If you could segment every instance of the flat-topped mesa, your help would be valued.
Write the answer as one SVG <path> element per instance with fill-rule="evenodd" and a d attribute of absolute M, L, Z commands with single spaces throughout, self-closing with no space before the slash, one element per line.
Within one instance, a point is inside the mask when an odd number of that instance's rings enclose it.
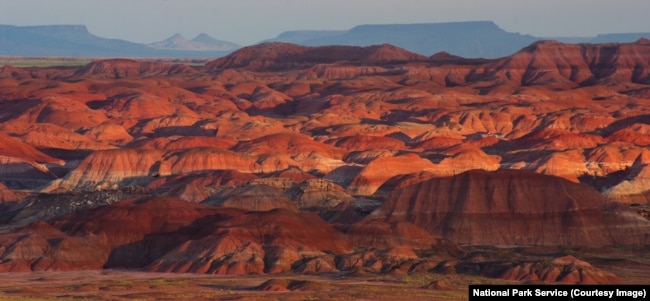
<path fill-rule="evenodd" d="M 500 30 L 497 24 L 492 21 L 479 20 L 475 21 L 446 22 L 434 23 L 425 23 L 403 24 L 365 24 L 356 26 L 349 31 L 354 32 L 365 33 L 376 32 L 393 32 L 402 33 L 404 29 L 418 32 L 422 32 L 436 30 L 473 30 L 486 32 L 489 31 L 496 31 Z"/>
<path fill-rule="evenodd" d="M 595 190 L 587 186 L 570 182 L 561 178 L 514 170 L 501 170 L 494 172 L 474 170 L 450 177 L 435 178 L 397 189 L 391 193 L 379 209 L 367 218 L 388 218 L 407 221 L 419 226 L 431 233 L 461 244 L 485 245 L 593 245 L 638 244 L 648 243 L 647 232 L 650 228 L 650 223 L 627 208 L 610 203 Z"/>
<path fill-rule="evenodd" d="M 389 43 L 414 52 L 427 55 L 441 51 L 446 51 L 466 57 L 500 57 L 508 55 L 537 39 L 534 37 L 517 33 L 506 32 L 491 21 L 472 21 L 468 22 L 454 22 L 403 24 L 367 24 L 357 26 L 346 32 L 324 35 L 317 32 L 307 39 L 283 39 L 278 36 L 279 40 L 292 41 L 308 45 L 351 45 L 364 46 L 385 43 Z"/>
<path fill-rule="evenodd" d="M 331 46 L 309 47 L 287 43 L 273 42 L 260 44 L 243 48 L 225 57 L 211 61 L 203 69 L 209 72 L 222 69 L 235 68 L 245 68 L 251 70 L 275 70 L 302 69 L 321 64 L 344 62 L 356 64 L 361 63 L 389 63 L 428 60 L 425 56 L 419 55 L 389 44 L 377 45 L 364 47 L 354 46 Z"/>

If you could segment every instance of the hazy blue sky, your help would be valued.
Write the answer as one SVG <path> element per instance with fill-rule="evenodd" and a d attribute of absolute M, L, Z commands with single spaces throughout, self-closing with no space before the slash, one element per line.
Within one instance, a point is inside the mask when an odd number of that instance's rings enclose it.
<path fill-rule="evenodd" d="M 277 36 L 281 31 L 300 29 L 347 29 L 360 24 L 399 23 L 424 23 L 479 20 L 491 20 L 507 31 L 540 36 L 593 36 L 600 33 L 635 32 L 650 32 L 650 0 L 409 0 L 211 0 L 0 0 L 0 24 L 21 25 L 85 24 L 91 33 L 104 37 L 147 43 L 162 40 L 178 32 L 190 39 L 203 31 L 216 38 L 247 45 Z"/>

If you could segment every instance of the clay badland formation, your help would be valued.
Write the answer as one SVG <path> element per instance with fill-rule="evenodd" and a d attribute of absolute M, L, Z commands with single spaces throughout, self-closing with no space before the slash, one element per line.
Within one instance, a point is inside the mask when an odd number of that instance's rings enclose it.
<path fill-rule="evenodd" d="M 120 59 L 97 61 L 78 68 L 0 68 L 0 199 L 2 203 L 0 271 L 63 271 L 120 268 L 159 272 L 182 272 L 237 275 L 285 273 L 347 275 L 409 275 L 413 273 L 458 274 L 507 279 L 576 283 L 634 282 L 567 254 L 552 253 L 550 261 L 526 252 L 515 261 L 474 251 L 475 246 L 593 248 L 625 245 L 636 250 L 650 243 L 650 222 L 645 217 L 650 190 L 650 40 L 626 44 L 566 44 L 550 41 L 537 42 L 510 56 L 498 59 L 465 59 L 440 52 L 428 58 L 390 45 L 308 47 L 282 43 L 269 43 L 248 47 L 199 67 Z M 629 266 L 647 267 L 647 250 Z"/>

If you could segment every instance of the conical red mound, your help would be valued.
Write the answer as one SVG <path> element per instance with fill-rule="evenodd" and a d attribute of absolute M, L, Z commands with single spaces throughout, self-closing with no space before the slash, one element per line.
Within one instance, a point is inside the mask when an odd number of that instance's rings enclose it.
<path fill-rule="evenodd" d="M 515 245 L 593 245 L 638 244 L 648 243 L 646 234 L 650 227 L 650 222 L 626 210 L 608 204 L 607 200 L 592 188 L 555 177 L 514 170 L 501 170 L 494 172 L 472 170 L 452 177 L 436 178 L 398 189 L 390 194 L 386 202 L 368 218 L 389 218 L 408 221 L 425 229 L 430 233 L 464 244 Z"/>

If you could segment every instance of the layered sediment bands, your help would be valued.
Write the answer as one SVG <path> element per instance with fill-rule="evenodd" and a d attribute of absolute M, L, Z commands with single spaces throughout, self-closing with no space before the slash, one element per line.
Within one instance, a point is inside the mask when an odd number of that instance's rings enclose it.
<path fill-rule="evenodd" d="M 343 164 L 342 159 L 344 151 L 334 147 L 298 134 L 286 134 L 274 134 L 258 138 L 253 140 L 241 142 L 232 149 L 236 152 L 259 157 L 258 161 L 262 167 L 264 172 L 272 172 L 288 168 L 291 166 L 296 166 L 305 171 L 316 170 L 325 173 L 330 171 Z"/>
<path fill-rule="evenodd" d="M 54 182 L 43 191 L 51 191 L 59 189 L 72 189 L 89 188 L 95 186 L 99 190 L 115 186 L 144 185 L 156 177 L 197 172 L 232 169 L 240 172 L 251 173 L 263 168 L 256 162 L 255 157 L 239 154 L 231 151 L 213 148 L 194 148 L 171 151 L 126 149 L 101 151 L 92 153 L 64 178 Z"/>
<path fill-rule="evenodd" d="M 199 171 L 231 169 L 243 172 L 253 172 L 257 169 L 254 157 L 239 154 L 231 151 L 214 148 L 197 148 L 193 149 L 188 149 L 166 153 L 164 160 L 160 165 L 160 175 L 172 174 L 187 173 Z"/>
<path fill-rule="evenodd" d="M 11 122 L 3 125 L 1 130 L 21 141 L 42 150 L 53 149 L 75 151 L 73 150 L 87 151 L 111 149 L 115 148 L 110 139 L 96 139 L 100 137 L 90 137 L 80 134 L 68 129 L 49 123 L 38 123 L 34 124 L 21 122 Z"/>
<path fill-rule="evenodd" d="M 132 60 L 103 60 L 77 68 L 0 68 L 0 202 L 3 208 L 0 242 L 0 271 L 72 270 L 114 268 L 145 271 L 226 274 L 293 273 L 351 275 L 402 275 L 414 272 L 454 273 L 512 280 L 575 283 L 612 283 L 622 280 L 577 258 L 556 257 L 572 247 L 620 245 L 650 243 L 646 206 L 650 196 L 650 142 L 649 71 L 650 43 L 644 40 L 625 44 L 574 45 L 540 41 L 508 57 L 496 59 L 464 59 L 444 53 L 425 58 L 388 45 L 365 47 L 306 47 L 277 43 L 247 47 L 209 63 L 202 68 Z M 258 289 L 295 290 L 293 283 L 269 282 Z M 489 259 L 471 255 L 477 250 L 485 250 Z M 594 261 L 613 267 L 617 262 Z"/>
<path fill-rule="evenodd" d="M 107 250 L 102 250 L 96 243 L 90 242 L 86 239 L 77 237 L 70 237 L 59 230 L 44 222 L 36 222 L 16 233 L 1 235 L 0 240 L 3 246 L 3 257 L 0 263 L 0 272 L 24 272 L 45 270 L 54 271 L 62 271 L 86 269 L 101 269 L 105 260 L 109 255 Z"/>
<path fill-rule="evenodd" d="M 603 176 L 618 171 L 622 171 L 631 167 L 644 150 L 643 148 L 630 144 L 617 142 L 597 147 L 590 150 L 585 156 L 588 162 L 592 162 L 596 165 L 600 172 L 598 175 Z"/>
<path fill-rule="evenodd" d="M 297 213 L 281 209 L 266 212 L 251 212 L 205 227 L 202 231 L 204 238 L 186 242 L 168 253 L 145 268 L 150 271 L 181 272 L 194 272 L 216 274 L 242 274 L 261 273 L 272 270 L 290 270 L 292 264 L 301 259 L 326 256 L 326 251 L 337 254 L 353 252 L 352 245 L 343 234 L 338 233 L 329 225 L 312 213 Z"/>
<path fill-rule="evenodd" d="M 149 271 L 194 272 L 220 274 L 237 274 L 262 273 L 267 269 L 290 270 L 295 262 L 304 258 L 351 253 L 354 249 L 348 239 L 314 214 L 277 209 L 264 212 L 248 212 L 236 209 L 220 208 L 193 204 L 169 198 L 147 198 L 136 200 L 126 201 L 69 215 L 49 223 L 37 222 L 13 233 L 0 236 L 4 249 L 0 264 L 0 271 L 71 270 L 113 268 L 144 268 Z M 283 252 L 297 255 L 295 259 L 281 260 Z M 84 253 L 75 255 L 78 250 Z"/>
<path fill-rule="evenodd" d="M 150 258 L 160 256 L 183 237 L 187 238 L 191 230 L 182 231 L 196 220 L 213 213 L 205 207 L 168 199 L 145 199 L 137 201 L 125 201 L 106 207 L 101 207 L 66 216 L 50 223 L 37 222 L 15 232 L 1 236 L 7 251 L 3 253 L 0 269 L 7 271 L 100 269 L 106 266 L 136 267 L 146 264 Z M 173 233 L 178 231 L 180 234 L 164 236 L 164 233 Z"/>
<path fill-rule="evenodd" d="M 379 158 L 372 161 L 361 170 L 352 181 L 348 187 L 351 192 L 360 195 L 372 195 L 385 181 L 394 176 L 402 174 L 406 174 L 424 170 L 427 171 L 434 171 L 435 166 L 431 161 L 421 158 L 415 154 L 408 154 L 400 156 Z"/>
<path fill-rule="evenodd" d="M 48 163 L 53 164 L 62 165 L 66 162 L 62 160 L 54 158 L 43 153 L 35 148 L 31 145 L 20 141 L 4 133 L 0 132 L 0 157 L 13 159 L 13 160 L 27 163 L 42 171 L 47 171 L 46 167 L 40 164 Z"/>
<path fill-rule="evenodd" d="M 561 257 L 558 257 L 548 261 L 537 261 L 518 263 L 476 262 L 468 262 L 459 264 L 455 269 L 461 272 L 472 271 L 480 275 L 495 278 L 518 281 L 541 281 L 551 283 L 578 284 L 620 283 L 623 280 L 611 273 L 597 268 L 586 262 L 569 255 Z"/>
<path fill-rule="evenodd" d="M 368 219 L 356 223 L 345 231 L 355 245 L 368 247 L 381 248 L 385 248 L 403 246 L 408 246 L 415 249 L 429 249 L 435 246 L 438 242 L 436 238 L 421 228 L 408 222 L 393 220 Z"/>
<path fill-rule="evenodd" d="M 648 222 L 630 210 L 610 203 L 596 191 L 591 188 L 559 178 L 529 172 L 509 170 L 500 170 L 495 172 L 469 171 L 453 177 L 435 178 L 395 190 L 381 207 L 367 218 L 388 218 L 407 221 L 421 227 L 432 234 L 464 244 L 516 245 L 589 245 L 640 244 L 647 243 Z"/>
<path fill-rule="evenodd" d="M 239 187 L 227 193 L 226 196 L 210 198 L 201 203 L 208 205 L 213 205 L 232 208 L 237 208 L 252 211 L 267 211 L 278 208 L 282 208 L 291 211 L 297 212 L 298 208 L 281 190 L 262 184 Z"/>
<path fill-rule="evenodd" d="M 59 95 L 58 92 L 52 91 L 39 98 L 32 96 L 28 99 L 16 99 L 0 103 L 0 108 L 4 109 L 0 115 L 2 120 L 9 121 L 31 123 L 51 123 L 68 129 L 73 131 L 84 128 L 96 126 L 108 120 L 107 116 L 102 112 L 92 110 L 80 103 L 77 99 L 63 95 Z"/>
<path fill-rule="evenodd" d="M 129 144 L 129 148 L 144 149 L 175 150 L 197 148 L 207 148 L 228 149 L 236 145 L 237 141 L 233 139 L 201 136 L 189 136 L 185 137 L 179 136 L 174 136 L 170 137 L 161 137 L 146 139 L 142 139 Z"/>
<path fill-rule="evenodd" d="M 125 128 L 119 125 L 110 123 L 103 123 L 86 131 L 82 134 L 87 137 L 96 141 L 101 141 L 110 143 L 114 144 L 118 144 L 122 145 L 132 141 L 133 137 L 125 130 Z"/>
<path fill-rule="evenodd" d="M 526 168 L 542 174 L 551 175 L 561 177 L 576 183 L 579 182 L 578 177 L 583 175 L 590 174 L 591 172 L 586 165 L 584 156 L 581 150 L 576 149 L 568 151 L 555 152 L 536 160 L 530 163 Z"/>
<path fill-rule="evenodd" d="M 580 85 L 610 82 L 621 82 L 648 83 L 648 66 L 650 62 L 648 55 L 649 48 L 640 41 L 635 44 L 609 44 L 593 45 L 587 44 L 573 45 L 550 41 L 543 41 L 534 43 L 512 56 L 488 65 L 486 74 L 490 74 L 497 78 L 511 80 L 524 85 L 546 84 L 556 86 L 560 88 L 570 88 Z"/>
<path fill-rule="evenodd" d="M 357 135 L 355 136 L 345 137 L 338 140 L 334 145 L 340 148 L 352 151 L 366 151 L 382 149 L 387 150 L 401 150 L 406 148 L 405 143 L 402 141 L 395 138 L 378 136 Z"/>
<path fill-rule="evenodd" d="M 273 134 L 253 140 L 242 142 L 233 148 L 234 151 L 240 152 L 252 155 L 257 155 L 277 152 L 289 155 L 292 159 L 299 160 L 311 154 L 319 155 L 325 157 L 337 159 L 341 158 L 344 151 L 311 139 L 305 136 L 296 134 Z"/>
<path fill-rule="evenodd" d="M 431 173 L 437 176 L 448 176 L 458 174 L 465 171 L 475 169 L 481 169 L 491 171 L 499 169 L 501 165 L 501 157 L 487 154 L 478 147 L 471 144 L 463 144 L 437 150 L 425 151 L 417 155 L 412 153 L 398 156 L 391 156 L 384 154 L 369 162 L 356 176 L 347 188 L 354 193 L 361 195 L 371 195 L 389 179 L 395 176 L 413 173 L 422 171 Z"/>
<path fill-rule="evenodd" d="M 650 197 L 650 164 L 637 164 L 628 169 L 624 172 L 624 176 L 622 180 L 610 187 L 604 189 L 604 195 L 621 202 L 630 203 L 645 203 L 649 201 L 648 197 Z"/>
<path fill-rule="evenodd" d="M 112 187 L 114 185 L 127 185 L 141 182 L 142 178 L 150 177 L 154 176 L 156 171 L 153 166 L 159 166 L 164 152 L 158 151 L 147 151 L 128 149 L 121 149 L 119 150 L 110 150 L 94 152 L 87 157 L 72 171 L 65 178 L 54 181 L 51 185 L 43 189 L 45 191 L 70 190 L 90 188 L 103 189 Z"/>
<path fill-rule="evenodd" d="M 159 177 L 147 184 L 146 188 L 150 189 L 157 192 L 186 201 L 197 203 L 202 202 L 222 189 L 234 189 L 235 187 L 242 186 L 251 181 L 258 178 L 256 175 L 249 173 L 243 173 L 230 169 L 228 170 L 219 170 L 186 174 L 182 174 Z"/>
<path fill-rule="evenodd" d="M 348 204 L 355 199 L 350 195 L 340 186 L 330 181 L 321 179 L 307 179 L 293 186 L 288 190 L 288 194 L 292 197 L 300 209 L 320 213 L 324 215 L 331 212 L 338 213 L 348 206 Z"/>
<path fill-rule="evenodd" d="M 616 283 L 619 278 L 570 256 L 539 262 L 498 260 L 490 261 L 475 257 L 460 259 L 461 249 L 452 243 L 432 236 L 421 228 L 407 222 L 387 219 L 362 221 L 349 228 L 345 236 L 314 214 L 283 209 L 273 209 L 269 211 L 247 211 L 239 209 L 208 206 L 181 201 L 171 198 L 147 197 L 135 200 L 126 200 L 109 205 L 76 212 L 47 222 L 39 221 L 0 236 L 0 272 L 65 271 L 111 268 L 159 272 L 200 273 L 225 275 L 270 274 L 291 272 L 308 274 L 345 272 L 351 275 L 365 273 L 403 275 L 412 271 L 471 274 L 513 280 L 539 280 L 568 283 Z"/>
<path fill-rule="evenodd" d="M 381 196 L 385 197 L 392 192 L 397 189 L 408 186 L 431 179 L 439 177 L 439 176 L 431 172 L 424 171 L 422 172 L 418 172 L 407 174 L 403 174 L 395 176 L 389 179 L 381 185 L 375 193 L 376 196 Z"/>
<path fill-rule="evenodd" d="M 353 260 L 358 272 L 405 273 L 418 262 L 420 271 L 429 271 L 439 263 L 413 258 L 439 237 L 466 244 L 529 245 L 594 245 L 646 243 L 647 223 L 639 214 L 623 208 L 634 205 L 642 214 L 650 194 L 648 177 L 650 121 L 648 60 L 650 43 L 644 39 L 634 43 L 572 45 L 546 41 L 536 43 L 508 57 L 496 59 L 465 59 L 442 53 L 426 58 L 389 45 L 366 47 L 307 47 L 278 43 L 250 46 L 207 64 L 202 68 L 132 60 L 99 60 L 78 68 L 0 68 L 0 179 L 6 206 L 17 212 L 15 220 L 5 214 L 3 218 L 13 230 L 28 216 L 45 221 L 65 213 L 121 200 L 124 191 L 176 197 L 191 204 L 149 209 L 193 212 L 203 200 L 222 207 L 196 217 L 165 216 L 171 232 L 152 230 L 124 242 L 121 251 L 105 248 L 109 236 L 124 233 L 108 231 L 99 242 L 88 241 L 88 248 L 98 246 L 103 262 L 89 255 L 86 266 L 109 267 L 149 266 L 151 270 L 195 271 L 228 273 L 349 271 Z M 351 236 L 348 242 L 363 248 L 378 248 L 371 254 L 344 255 L 331 253 L 323 246 L 291 235 L 306 218 L 305 229 L 325 226 L 320 219 L 327 220 Z M 46 236 L 20 232 L 27 246 L 31 238 L 46 262 L 71 257 L 67 246 L 78 246 L 80 237 L 54 224 L 33 226 Z M 146 251 L 156 255 L 119 263 L 130 253 L 160 238 L 153 232 L 180 235 Z M 266 210 L 278 234 L 253 221 L 264 214 L 246 210 Z M 241 215 L 249 225 L 215 225 Z M 13 265 L 18 270 L 36 264 L 33 258 Z M 8 203 L 13 194 L 26 202 Z M 302 243 L 315 253 L 299 251 Z M 201 258 L 209 258 L 211 265 L 200 264 Z M 15 236 L 1 245 L 12 246 Z M 618 206 L 608 200 L 629 202 Z M 207 236 L 198 235 L 205 225 Z"/>
<path fill-rule="evenodd" d="M 499 156 L 486 154 L 480 147 L 466 143 L 466 144 L 454 146 L 432 153 L 434 161 L 441 156 L 445 156 L 437 162 L 435 173 L 440 176 L 453 175 L 469 170 L 476 169 L 481 169 L 489 171 L 493 171 L 499 169 L 501 161 L 501 157 Z M 423 153 L 426 157 L 427 152 Z"/>

